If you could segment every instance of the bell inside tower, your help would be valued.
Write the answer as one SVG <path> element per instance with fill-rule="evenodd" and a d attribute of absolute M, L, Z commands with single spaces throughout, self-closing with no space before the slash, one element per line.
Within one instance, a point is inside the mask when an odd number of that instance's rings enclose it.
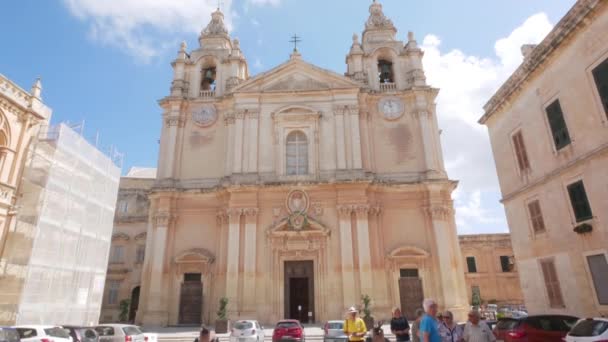
<path fill-rule="evenodd" d="M 393 68 L 393 63 L 389 61 L 385 60 L 379 60 L 378 65 L 380 83 L 393 83 L 394 81 Z"/>
<path fill-rule="evenodd" d="M 203 68 L 202 72 L 201 91 L 214 91 L 216 86 L 216 68 L 214 67 Z"/>

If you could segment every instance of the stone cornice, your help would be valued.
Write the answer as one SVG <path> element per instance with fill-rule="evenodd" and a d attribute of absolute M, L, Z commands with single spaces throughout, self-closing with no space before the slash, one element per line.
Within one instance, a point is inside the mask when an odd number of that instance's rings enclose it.
<path fill-rule="evenodd" d="M 535 48 L 510 77 L 484 106 L 485 114 L 477 121 L 481 124 L 485 124 L 490 117 L 521 88 L 523 84 L 532 74 L 539 67 L 557 50 L 566 39 L 577 30 L 581 24 L 587 24 L 585 19 L 604 1 L 598 0 L 578 0 L 570 10 L 559 22 L 541 43 Z"/>

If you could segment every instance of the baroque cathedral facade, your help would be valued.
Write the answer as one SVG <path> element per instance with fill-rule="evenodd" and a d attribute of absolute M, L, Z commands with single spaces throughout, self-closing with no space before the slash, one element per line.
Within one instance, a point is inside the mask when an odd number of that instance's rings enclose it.
<path fill-rule="evenodd" d="M 170 95 L 159 101 L 163 111 L 158 172 L 149 196 L 150 203 L 137 323 L 148 325 L 162 325 L 214 323 L 220 298 L 227 297 L 229 319 L 256 319 L 268 324 L 287 317 L 313 322 L 342 318 L 347 307 L 360 304 L 362 295 L 370 295 L 376 317 L 387 317 L 392 307 L 399 306 L 410 318 L 426 296 L 437 299 L 441 307 L 462 315 L 468 307 L 462 258 L 458 242 L 451 194 L 458 184 L 447 176 L 443 161 L 435 104 L 438 90 L 427 84 L 422 64 L 423 53 L 410 32 L 407 42 L 398 41 L 396 27 L 383 13 L 382 5 L 374 0 L 361 39 L 355 34 L 346 60 L 347 70 L 344 76 L 307 63 L 296 50 L 284 64 L 250 78 L 247 63 L 236 39 L 231 39 L 218 9 L 199 37 L 200 46 L 189 53 L 184 43 L 172 64 L 174 72 Z"/>

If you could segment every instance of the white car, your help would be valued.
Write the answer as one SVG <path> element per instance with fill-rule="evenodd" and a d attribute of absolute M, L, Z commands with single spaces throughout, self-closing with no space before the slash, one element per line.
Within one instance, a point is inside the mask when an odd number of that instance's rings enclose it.
<path fill-rule="evenodd" d="M 264 328 L 255 320 L 241 320 L 235 322 L 232 328 L 230 336 L 230 342 L 263 342 L 265 337 Z"/>
<path fill-rule="evenodd" d="M 15 327 L 19 335 L 22 342 L 72 342 L 72 339 L 69 334 L 69 331 L 58 326 L 46 325 L 22 325 Z"/>
<path fill-rule="evenodd" d="M 579 320 L 572 328 L 565 338 L 565 342 L 595 342 L 608 341 L 608 318 L 588 318 Z"/>

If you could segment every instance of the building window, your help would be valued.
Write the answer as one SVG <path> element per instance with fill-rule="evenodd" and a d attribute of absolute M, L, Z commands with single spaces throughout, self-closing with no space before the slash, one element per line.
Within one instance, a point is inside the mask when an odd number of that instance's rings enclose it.
<path fill-rule="evenodd" d="M 184 282 L 201 282 L 202 278 L 202 275 L 199 273 L 185 273 L 184 276 Z"/>
<path fill-rule="evenodd" d="M 575 183 L 571 184 L 567 187 L 570 199 L 571 205 L 575 214 L 576 222 L 580 222 L 588 220 L 593 217 L 592 211 L 587 197 L 584 185 L 582 180 Z"/>
<path fill-rule="evenodd" d="M 537 200 L 528 203 L 528 207 L 529 213 L 531 220 L 534 233 L 541 233 L 545 231 L 545 226 L 539 201 Z"/>
<path fill-rule="evenodd" d="M 568 129 L 564 118 L 561 106 L 559 100 L 555 100 L 552 104 L 549 105 L 546 109 L 547 116 L 552 133 L 553 138 L 556 150 L 560 150 L 570 144 L 571 142 Z"/>
<path fill-rule="evenodd" d="M 111 250 L 110 257 L 110 263 L 112 264 L 123 263 L 124 251 L 124 246 L 113 246 Z"/>
<path fill-rule="evenodd" d="M 524 143 L 522 132 L 518 130 L 518 132 L 514 134 L 512 138 L 516 156 L 519 168 L 522 172 L 530 169 L 530 165 L 526 149 Z"/>
<path fill-rule="evenodd" d="M 471 288 L 472 292 L 472 296 L 471 305 L 476 306 L 480 306 L 482 303 L 481 295 L 479 286 L 473 285 Z"/>
<path fill-rule="evenodd" d="M 587 256 L 587 260 L 589 265 L 590 272 L 593 280 L 599 304 L 602 305 L 608 305 L 608 263 L 604 254 L 600 254 L 594 255 Z"/>
<path fill-rule="evenodd" d="M 400 269 L 400 277 L 403 278 L 417 278 L 419 277 L 419 273 L 418 269 Z"/>
<path fill-rule="evenodd" d="M 141 264 L 144 262 L 145 254 L 145 245 L 138 245 L 136 251 L 136 262 L 137 264 Z"/>
<path fill-rule="evenodd" d="M 119 281 L 109 281 L 108 285 L 108 289 L 107 304 L 110 305 L 114 305 L 118 303 L 118 295 L 119 291 L 120 283 Z"/>
<path fill-rule="evenodd" d="M 308 143 L 306 135 L 300 131 L 294 131 L 287 136 L 286 151 L 286 161 L 287 175 L 304 175 L 308 174 Z"/>
<path fill-rule="evenodd" d="M 380 83 L 394 83 L 393 64 L 392 62 L 385 60 L 379 60 L 378 63 L 379 77 Z"/>
<path fill-rule="evenodd" d="M 468 270 L 468 273 L 477 273 L 476 262 L 475 257 L 469 256 L 471 257 L 466 257 L 466 261 Z"/>
<path fill-rule="evenodd" d="M 608 59 L 606 59 L 592 71 L 596 86 L 606 115 L 608 116 Z"/>
<path fill-rule="evenodd" d="M 500 256 L 500 260 L 501 268 L 502 272 L 511 272 L 512 268 L 511 258 L 508 256 Z"/>
<path fill-rule="evenodd" d="M 554 260 L 542 260 L 540 263 L 549 300 L 550 307 L 555 308 L 564 308 L 564 303 L 563 298 L 556 270 Z"/>
<path fill-rule="evenodd" d="M 121 213 L 127 213 L 128 209 L 128 201 L 124 200 L 122 200 L 118 202 L 118 211 Z"/>

